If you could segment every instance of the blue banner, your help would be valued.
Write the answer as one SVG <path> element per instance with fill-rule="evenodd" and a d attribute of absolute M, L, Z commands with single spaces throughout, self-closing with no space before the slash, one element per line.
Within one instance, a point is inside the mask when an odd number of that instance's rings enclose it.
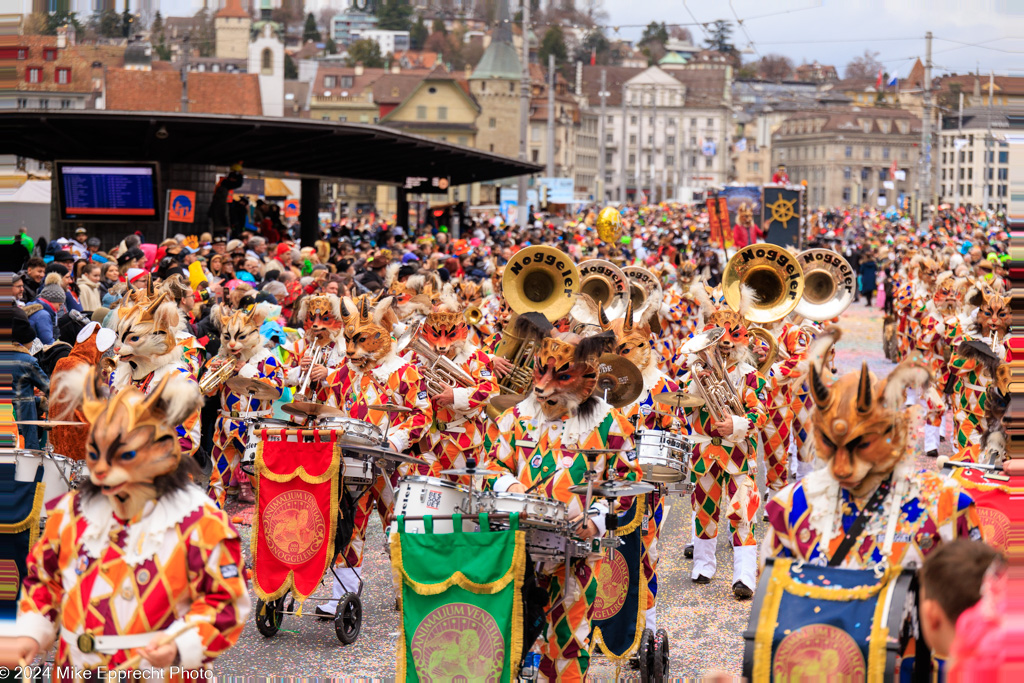
<path fill-rule="evenodd" d="M 592 642 L 610 659 L 615 661 L 627 658 L 637 649 L 644 626 L 644 615 L 647 609 L 642 564 L 642 545 L 645 496 L 636 496 L 631 508 L 619 516 L 619 528 L 617 534 L 623 543 L 611 551 L 611 560 L 606 556 L 602 561 L 598 576 L 598 590 L 594 605 Z"/>

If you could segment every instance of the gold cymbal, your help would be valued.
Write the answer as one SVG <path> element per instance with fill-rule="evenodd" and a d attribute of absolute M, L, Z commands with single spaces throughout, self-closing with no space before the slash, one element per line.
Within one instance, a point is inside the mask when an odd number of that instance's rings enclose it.
<path fill-rule="evenodd" d="M 391 414 L 394 413 L 406 413 L 414 411 L 410 407 L 394 404 L 370 404 L 366 407 L 371 410 L 375 410 Z"/>
<path fill-rule="evenodd" d="M 317 403 L 297 401 L 282 405 L 282 410 L 287 413 L 304 417 L 341 417 L 346 416 L 344 412 L 335 407 Z"/>
<path fill-rule="evenodd" d="M 613 353 L 605 353 L 598 360 L 598 376 L 594 394 L 603 398 L 614 407 L 620 407 L 628 405 L 638 398 L 643 388 L 643 380 L 639 369 L 631 362 L 624 357 Z"/>
<path fill-rule="evenodd" d="M 226 386 L 234 393 L 244 396 L 250 395 L 259 400 L 275 400 L 280 396 L 281 390 L 264 382 L 260 382 L 254 379 L 236 376 L 229 379 L 225 382 Z"/>
<path fill-rule="evenodd" d="M 652 395 L 652 400 L 661 404 L 679 408 L 696 408 L 702 406 L 705 402 L 703 398 L 689 394 L 682 391 L 664 392 Z"/>

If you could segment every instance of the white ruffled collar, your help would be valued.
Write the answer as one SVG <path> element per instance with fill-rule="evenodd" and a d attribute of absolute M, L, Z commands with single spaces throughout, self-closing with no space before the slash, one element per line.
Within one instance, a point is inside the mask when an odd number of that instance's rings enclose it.
<path fill-rule="evenodd" d="M 658 366 L 652 357 L 651 361 L 645 369 L 641 371 L 644 392 L 641 393 L 641 399 L 646 392 L 650 392 L 658 383 L 662 378 L 667 376 Z"/>
<path fill-rule="evenodd" d="M 390 376 L 399 370 L 404 365 L 408 362 L 407 360 L 397 354 L 393 346 L 392 349 L 381 361 L 377 366 L 370 370 L 370 373 L 379 384 L 386 384 Z"/>
<path fill-rule="evenodd" d="M 147 503 L 139 520 L 127 527 L 128 533 L 123 549 L 123 560 L 134 567 L 152 557 L 163 544 L 167 532 L 171 531 L 188 516 L 210 502 L 209 497 L 197 485 L 191 484 L 183 488 L 167 494 L 156 500 Z M 94 559 L 100 559 L 109 544 L 111 531 L 120 527 L 114 516 L 113 508 L 106 496 L 98 493 L 86 499 L 79 494 L 81 516 L 88 522 L 82 537 L 82 543 L 88 555 Z"/>
<path fill-rule="evenodd" d="M 563 446 L 569 446 L 577 444 L 581 439 L 598 427 L 612 410 L 612 406 L 599 397 L 593 399 L 596 403 L 586 416 L 582 416 L 577 413 L 565 419 L 551 420 L 547 419 L 540 404 L 532 393 L 529 397 L 516 406 L 520 418 L 529 430 L 534 431 L 545 429 L 553 425 L 561 425 L 561 432 L 560 441 Z"/>

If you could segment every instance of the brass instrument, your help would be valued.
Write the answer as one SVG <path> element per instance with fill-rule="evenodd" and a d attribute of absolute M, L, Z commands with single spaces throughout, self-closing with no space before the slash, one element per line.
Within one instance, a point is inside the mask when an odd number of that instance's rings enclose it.
<path fill-rule="evenodd" d="M 616 208 L 612 206 L 607 206 L 599 212 L 596 222 L 596 229 L 598 237 L 604 242 L 611 244 L 615 244 L 620 241 L 623 229 L 621 212 Z"/>
<path fill-rule="evenodd" d="M 472 376 L 446 356 L 437 353 L 418 333 L 421 324 L 417 324 L 410 327 L 412 336 L 407 346 L 420 357 L 421 363 L 419 370 L 424 379 L 428 392 L 432 397 L 440 394 L 449 388 L 475 386 L 476 382 Z M 408 331 L 402 335 L 403 341 L 410 332 Z"/>
<path fill-rule="evenodd" d="M 314 366 L 323 364 L 326 359 L 327 351 L 327 345 L 314 345 L 316 340 L 311 338 L 311 347 L 306 349 L 304 353 L 310 353 L 310 348 L 312 351 L 311 361 L 309 365 L 298 390 L 295 397 L 302 396 L 309 396 L 308 392 L 311 380 L 311 376 Z"/>
<path fill-rule="evenodd" d="M 623 271 L 617 266 L 609 261 L 602 259 L 590 259 L 580 263 L 578 267 L 581 280 L 581 293 L 587 294 L 597 303 L 602 305 L 608 318 L 613 319 L 621 316 L 624 312 L 630 296 L 630 290 L 629 281 Z"/>
<path fill-rule="evenodd" d="M 208 362 L 206 371 L 199 383 L 199 387 L 202 395 L 206 395 L 211 393 L 217 389 L 225 382 L 234 375 L 234 369 L 235 363 L 233 359 L 223 356 L 216 356 Z"/>
<path fill-rule="evenodd" d="M 814 321 L 827 321 L 840 315 L 852 302 L 855 294 L 856 276 L 849 263 L 839 254 L 829 249 L 809 249 L 800 253 L 797 258 L 803 268 L 805 284 L 802 298 L 797 305 L 794 312 L 806 319 Z"/>
<path fill-rule="evenodd" d="M 798 258 L 783 248 L 768 244 L 754 244 L 739 250 L 728 262 L 723 273 L 722 284 L 726 302 L 732 310 L 740 312 L 743 285 L 754 290 L 755 300 L 750 309 L 741 313 L 751 323 L 769 323 L 783 319 L 798 306 L 803 295 L 805 284 L 804 274 Z"/>
<path fill-rule="evenodd" d="M 774 335 L 767 328 L 752 325 L 748 327 L 748 332 L 751 336 L 763 341 L 768 348 L 765 359 L 758 366 L 758 370 L 762 375 L 766 375 L 777 359 L 779 352 L 779 348 L 778 343 Z"/>
<path fill-rule="evenodd" d="M 514 313 L 521 314 L 532 311 L 541 313 L 552 323 L 568 314 L 580 291 L 581 283 L 579 271 L 569 255 L 553 247 L 541 245 L 534 245 L 523 249 L 515 254 L 505 267 L 502 277 L 502 294 Z"/>
<path fill-rule="evenodd" d="M 466 323 L 471 326 L 475 326 L 479 324 L 483 318 L 483 313 L 479 306 L 468 306 L 464 312 L 464 319 Z"/>
<path fill-rule="evenodd" d="M 690 339 L 681 349 L 684 354 L 695 354 L 698 358 L 690 367 L 691 377 L 706 405 L 709 413 L 715 421 L 721 421 L 733 416 L 740 416 L 745 414 L 739 394 L 729 378 L 727 370 L 719 352 L 718 345 L 725 331 L 722 327 L 715 327 Z"/>
<path fill-rule="evenodd" d="M 647 308 L 655 302 L 660 302 L 663 296 L 663 289 L 657 276 L 648 269 L 638 266 L 627 266 L 622 269 L 630 284 L 630 294 L 633 304 L 634 315 L 638 318 L 642 318 Z M 651 319 L 653 329 L 655 323 L 660 317 L 656 315 Z"/>

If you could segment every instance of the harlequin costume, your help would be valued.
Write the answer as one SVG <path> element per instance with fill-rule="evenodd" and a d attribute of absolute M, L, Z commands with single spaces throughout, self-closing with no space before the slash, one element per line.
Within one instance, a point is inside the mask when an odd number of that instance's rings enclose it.
<path fill-rule="evenodd" d="M 345 355 L 344 345 L 339 340 L 342 328 L 342 317 L 339 298 L 332 294 L 305 296 L 300 305 L 298 319 L 304 327 L 304 336 L 296 340 L 281 345 L 289 360 L 289 365 L 284 370 L 284 386 L 301 388 L 310 369 L 301 366 L 302 359 L 307 355 L 312 359 L 318 352 L 320 356 L 317 364 L 330 371 L 339 367 L 344 363 Z M 326 392 L 327 386 L 326 378 L 321 380 L 310 379 L 305 397 L 296 396 L 296 400 L 310 400 L 310 397 Z"/>
<path fill-rule="evenodd" d="M 725 512 L 729 522 L 733 548 L 733 589 L 738 598 L 750 597 L 756 585 L 756 546 L 752 526 L 760 501 L 756 483 L 750 473 L 756 466 L 756 433 L 764 427 L 768 419 L 764 406 L 766 382 L 751 363 L 753 357 L 748 348 L 749 335 L 742 315 L 724 307 L 719 310 L 709 298 L 703 297 L 702 309 L 709 312 L 707 331 L 719 327 L 725 331 L 714 352 L 724 354 L 723 362 L 740 404 L 747 411 L 740 415 L 731 415 L 732 432 L 724 436 L 718 432 L 707 406 L 684 409 L 694 447 L 691 459 L 691 469 L 696 485 L 691 499 L 695 513 L 692 581 L 705 584 L 714 577 L 717 566 L 715 550 L 722 513 L 722 492 L 729 496 Z M 703 343 L 703 335 L 698 335 L 680 350 L 687 355 L 686 366 L 692 369 L 695 359 L 688 350 Z M 700 396 L 691 369 L 683 385 L 687 393 Z"/>
<path fill-rule="evenodd" d="M 272 416 L 272 400 L 263 400 L 234 392 L 224 383 L 216 390 L 220 399 L 220 410 L 214 424 L 212 463 L 208 492 L 219 508 L 224 508 L 230 482 L 237 479 L 240 483 L 239 502 L 254 502 L 249 477 L 238 469 L 246 444 L 249 425 L 243 420 L 247 416 L 253 418 Z M 217 311 L 221 330 L 221 353 L 208 362 L 208 373 L 224 363 L 231 363 L 237 368 L 233 375 L 258 381 L 279 389 L 283 386 L 282 366 L 277 357 L 262 345 L 259 329 L 264 320 L 265 309 L 262 304 L 248 313 L 238 311 L 225 315 Z"/>
<path fill-rule="evenodd" d="M 584 483 L 589 464 L 584 454 L 571 452 L 566 448 L 615 449 L 615 455 L 599 454 L 594 463 L 597 478 L 639 479 L 641 474 L 631 458 L 633 428 L 623 414 L 592 394 L 596 383 L 597 353 L 576 341 L 544 337 L 534 363 L 534 391 L 526 400 L 506 411 L 489 427 L 484 449 L 491 455 L 487 466 L 503 475 L 486 483 L 496 491 L 506 491 L 515 483 L 527 488 L 538 485 L 533 493 L 566 502 L 570 520 L 585 514 L 602 536 L 607 508 L 603 500 L 595 499 L 589 510 L 584 509 L 585 497 L 568 491 L 571 486 Z M 543 680 L 584 681 L 590 662 L 590 640 L 599 558 L 590 556 L 572 561 L 568 587 L 564 562 L 544 562 L 537 567 L 538 584 L 547 591 L 546 629 L 541 639 L 540 675 Z M 627 509 L 633 502 L 628 499 L 619 499 L 620 508 Z"/>
<path fill-rule="evenodd" d="M 473 379 L 474 385 L 465 387 L 457 386 L 452 388 L 453 403 L 442 404 L 432 395 L 433 418 L 423 438 L 413 443 L 412 452 L 423 460 L 422 464 L 410 467 L 402 473 L 445 478 L 468 484 L 468 477 L 442 475 L 443 469 L 466 468 L 469 456 L 479 461 L 486 431 L 484 411 L 491 397 L 499 391 L 492 373 L 490 357 L 467 339 L 468 328 L 459 304 L 450 288 L 446 290 L 421 325 L 419 333 L 422 339 L 436 353 L 446 357 Z M 416 355 L 415 360 L 421 364 L 424 360 Z"/>
<path fill-rule="evenodd" d="M 908 359 L 879 383 L 862 364 L 861 372 L 847 374 L 830 387 L 823 382 L 821 372 L 822 359 L 839 334 L 831 329 L 813 344 L 809 354 L 812 394 L 816 405 L 813 417 L 818 455 L 827 465 L 807 475 L 802 481 L 787 486 L 767 504 L 766 511 L 771 526 L 762 546 L 764 556 L 790 557 L 815 564 L 867 569 L 883 562 L 893 566 L 917 562 L 941 542 L 960 537 L 980 538 L 979 519 L 971 498 L 954 483 L 930 472 L 914 472 L 912 460 L 906 458 L 909 414 L 903 407 L 908 386 L 924 387 L 931 379 L 926 365 Z M 866 515 L 863 527 L 840 558 L 837 554 L 860 514 Z"/>
<path fill-rule="evenodd" d="M 89 476 L 79 490 L 69 492 L 51 509 L 43 535 L 30 552 L 17 623 L 18 631 L 36 642 L 43 652 L 57 639 L 56 672 L 70 665 L 83 677 L 99 676 L 99 667 L 112 668 L 141 652 L 156 638 L 175 635 L 176 654 L 165 652 L 168 663 L 156 668 L 146 659 L 134 667 L 159 676 L 158 669 L 173 664 L 186 670 L 203 668 L 235 643 L 251 610 L 239 537 L 224 513 L 216 508 L 202 490 L 191 482 L 192 461 L 183 458 L 174 427 L 201 404 L 197 387 L 179 375 L 166 375 L 147 395 L 129 386 L 107 398 L 90 368 L 65 378 L 67 390 L 83 395 L 82 409 L 92 425 L 87 447 Z M 185 672 L 178 680 L 198 676 Z"/>
<path fill-rule="evenodd" d="M 663 289 L 664 294 L 659 308 L 660 321 L 662 332 L 654 344 L 660 355 L 659 364 L 663 371 L 670 375 L 675 375 L 679 364 L 679 348 L 697 329 L 696 325 L 699 312 L 699 304 L 694 295 L 693 287 L 704 287 L 703 282 L 696 278 L 696 265 L 691 261 L 678 260 L 676 270 L 677 280 L 672 286 Z"/>
<path fill-rule="evenodd" d="M 386 438 L 385 446 L 401 453 L 409 453 L 411 445 L 425 436 L 433 418 L 433 410 L 423 378 L 414 365 L 398 355 L 390 331 L 395 321 L 391 298 L 365 295 L 354 300 L 346 299 L 341 302 L 340 309 L 345 322 L 343 332 L 347 358 L 345 364 L 330 373 L 325 383 L 328 387 L 317 394 L 318 401 L 340 408 L 347 416 L 376 426 Z M 394 506 L 393 486 L 397 484 L 397 470 L 388 483 L 381 475 L 357 501 L 352 538 L 339 555 L 333 588 L 333 601 L 317 607 L 317 613 L 333 615 L 338 599 L 348 592 L 356 592 L 361 575 L 366 531 L 374 508 L 385 521 Z M 389 424 L 390 414 L 372 409 L 368 406 L 387 403 L 408 407 L 412 412 L 396 414 L 397 424 Z"/>

